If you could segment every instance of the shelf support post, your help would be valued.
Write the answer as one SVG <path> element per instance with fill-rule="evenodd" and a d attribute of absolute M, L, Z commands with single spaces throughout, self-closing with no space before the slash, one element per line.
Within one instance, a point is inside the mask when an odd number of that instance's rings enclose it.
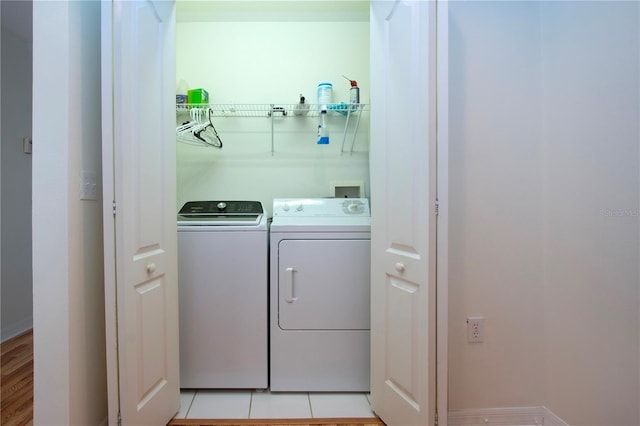
<path fill-rule="evenodd" d="M 270 104 L 270 108 L 271 128 L 271 155 L 274 156 L 274 104 Z"/>
<path fill-rule="evenodd" d="M 352 108 L 354 107 L 351 105 L 349 105 L 347 111 L 347 117 L 346 117 L 342 143 L 341 150 L 341 156 L 344 152 L 344 148 L 347 132 Z"/>
<path fill-rule="evenodd" d="M 357 119 L 356 124 L 353 135 L 350 151 L 350 155 L 354 154 L 353 153 L 355 142 L 359 126 L 360 120 L 362 113 L 362 111 L 359 112 Z M 356 108 L 360 108 L 359 104 Z"/>

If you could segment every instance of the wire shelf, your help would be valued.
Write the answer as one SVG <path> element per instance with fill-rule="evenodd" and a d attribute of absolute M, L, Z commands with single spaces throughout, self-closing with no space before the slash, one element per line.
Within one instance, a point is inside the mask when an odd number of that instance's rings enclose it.
<path fill-rule="evenodd" d="M 367 104 L 350 104 L 342 103 L 325 105 L 317 104 L 297 104 L 176 104 L 177 117 L 190 116 L 191 119 L 176 127 L 177 141 L 186 143 L 211 147 L 222 148 L 222 142 L 211 122 L 211 117 L 255 117 L 270 118 L 271 128 L 271 152 L 273 156 L 275 151 L 274 144 L 274 121 L 280 117 L 319 117 L 323 108 L 327 108 L 328 115 L 345 117 L 342 140 L 341 153 L 345 153 L 345 145 L 350 121 L 355 122 L 348 153 L 353 154 L 353 150 L 361 116 L 359 112 L 367 110 Z M 217 141 L 207 133 L 202 133 L 211 127 Z"/>
<path fill-rule="evenodd" d="M 323 105 L 317 104 L 299 104 L 211 104 L 207 105 L 203 104 L 176 104 L 176 111 L 180 113 L 188 114 L 190 110 L 195 108 L 206 109 L 211 109 L 211 117 L 257 117 L 268 118 L 272 116 L 277 117 L 315 117 L 319 116 Z M 354 104 L 338 103 L 326 105 L 328 114 L 339 116 L 347 116 L 367 109 L 367 104 Z"/>

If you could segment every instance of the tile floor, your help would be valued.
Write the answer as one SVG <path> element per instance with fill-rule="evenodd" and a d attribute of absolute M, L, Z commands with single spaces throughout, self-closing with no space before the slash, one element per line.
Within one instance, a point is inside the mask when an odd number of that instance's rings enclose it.
<path fill-rule="evenodd" d="M 198 419 L 237 419 L 300 418 L 341 418 L 358 417 L 362 418 L 375 417 L 370 407 L 368 394 L 362 393 L 272 393 L 268 391 L 232 390 L 228 391 L 208 390 L 181 390 L 181 408 L 175 418 Z"/>

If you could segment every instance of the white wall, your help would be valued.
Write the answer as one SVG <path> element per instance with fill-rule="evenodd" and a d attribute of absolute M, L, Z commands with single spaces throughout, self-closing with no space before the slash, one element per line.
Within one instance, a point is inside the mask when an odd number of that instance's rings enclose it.
<path fill-rule="evenodd" d="M 2 93 L 1 160 L 2 186 L 0 192 L 2 197 L 1 226 L 1 296 L 1 340 L 3 341 L 31 328 L 33 321 L 32 294 L 31 219 L 31 155 L 23 153 L 22 138 L 31 136 L 31 93 L 32 49 L 31 42 L 10 31 L 3 24 L 1 40 L 2 69 L 1 74 Z M 2 2 L 3 8 L 9 3 Z"/>
<path fill-rule="evenodd" d="M 341 74 L 357 80 L 361 89 L 361 103 L 369 103 L 369 22 L 294 22 L 235 21 L 231 22 L 182 22 L 177 25 L 177 79 L 185 81 L 192 88 L 205 87 L 214 103 L 261 104 L 294 104 L 302 92 L 308 103 L 316 103 L 316 89 L 319 82 L 328 81 L 334 84 L 334 102 L 349 101 L 349 83 Z M 316 145 L 317 118 L 293 117 L 275 119 L 275 154 L 271 156 L 271 121 L 267 118 L 214 118 L 214 123 L 224 143 L 223 150 L 209 149 L 178 144 L 178 208 L 186 201 L 201 199 L 254 199 L 262 201 L 270 212 L 273 197 L 323 197 L 332 195 L 329 184 L 336 180 L 363 180 L 368 191 L 368 112 L 364 112 L 355 143 L 354 155 L 340 154 L 345 117 L 330 117 L 331 142 L 328 146 Z M 354 134 L 350 130 L 347 139 L 347 149 Z M 352 118 L 350 129 L 355 124 Z"/>
<path fill-rule="evenodd" d="M 449 249 L 449 409 L 538 405 L 543 404 L 543 384 L 540 378 L 543 370 L 542 287 L 542 245 L 543 241 L 540 128 L 539 7 L 536 2 L 450 2 L 449 88 L 450 204 Z M 483 343 L 466 343 L 466 319 L 469 315 L 485 317 L 485 339 Z"/>
<path fill-rule="evenodd" d="M 450 288 L 450 409 L 545 405 L 568 424 L 638 424 L 640 399 L 640 279 L 638 265 L 640 254 L 640 168 L 639 5 L 635 2 L 453 2 L 450 6 L 450 145 L 451 149 Z M 471 315 L 487 317 L 485 343 L 466 344 L 464 319 Z"/>
<path fill-rule="evenodd" d="M 104 318 L 104 300 L 101 201 L 79 200 L 81 170 L 93 171 L 101 176 L 100 71 L 100 2 L 34 2 L 33 139 L 37 141 L 33 156 L 33 266 L 34 288 L 34 424 L 100 424 L 107 416 Z"/>
<path fill-rule="evenodd" d="M 544 2 L 542 8 L 544 101 L 542 142 L 544 159 L 545 227 L 544 333 L 545 341 L 545 402 L 551 410 L 572 425 L 591 424 L 623 425 L 640 424 L 640 370 L 640 283 L 639 269 L 640 249 L 640 166 L 639 162 L 640 120 L 640 8 L 638 2 Z"/>

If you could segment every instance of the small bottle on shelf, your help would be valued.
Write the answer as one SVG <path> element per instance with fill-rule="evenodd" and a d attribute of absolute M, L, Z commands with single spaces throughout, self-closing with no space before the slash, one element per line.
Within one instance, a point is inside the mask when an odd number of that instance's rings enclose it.
<path fill-rule="evenodd" d="M 347 77 L 343 75 L 345 79 L 349 80 L 350 84 L 350 104 L 359 104 L 360 102 L 360 98 L 359 87 L 357 86 L 357 82 L 356 80 L 352 80 Z"/>

